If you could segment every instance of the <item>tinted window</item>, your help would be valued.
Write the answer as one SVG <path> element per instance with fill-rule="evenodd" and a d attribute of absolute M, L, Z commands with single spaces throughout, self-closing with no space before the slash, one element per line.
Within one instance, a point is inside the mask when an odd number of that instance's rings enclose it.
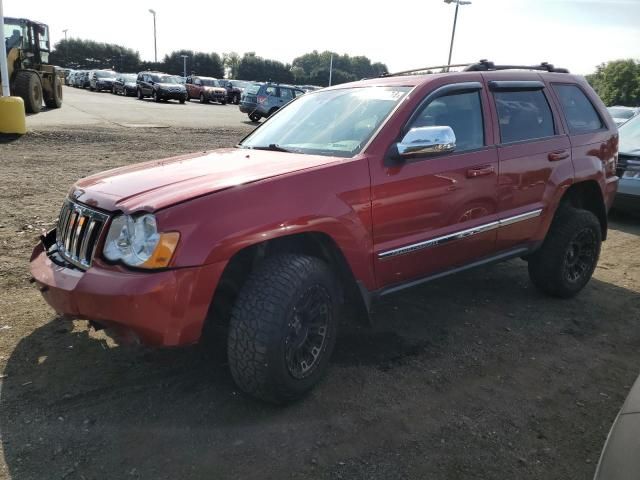
<path fill-rule="evenodd" d="M 481 102 L 479 92 L 470 92 L 440 97 L 432 101 L 422 110 L 409 127 L 410 128 L 429 126 L 450 126 L 454 131 L 456 138 L 456 151 L 462 151 L 474 149 L 484 146 L 484 134 Z"/>
<path fill-rule="evenodd" d="M 287 101 L 292 99 L 293 97 L 292 90 L 291 90 L 287 88 L 280 88 L 280 97 L 285 100 Z"/>
<path fill-rule="evenodd" d="M 516 91 L 494 92 L 494 96 L 499 119 L 501 139 L 501 143 L 507 143 L 553 136 L 555 132 L 551 110 L 542 90 L 534 91 Z"/>
<path fill-rule="evenodd" d="M 571 133 L 582 133 L 597 130 L 603 127 L 602 122 L 593 105 L 580 88 L 574 85 L 559 85 L 557 84 L 553 86 L 560 100 L 569 129 Z"/>

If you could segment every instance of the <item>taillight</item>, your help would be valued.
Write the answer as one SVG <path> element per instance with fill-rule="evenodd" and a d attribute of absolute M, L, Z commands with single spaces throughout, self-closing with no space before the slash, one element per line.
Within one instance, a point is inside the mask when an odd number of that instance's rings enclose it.
<path fill-rule="evenodd" d="M 268 97 L 266 96 L 257 96 L 257 100 L 258 104 L 262 104 L 266 102 Z"/>

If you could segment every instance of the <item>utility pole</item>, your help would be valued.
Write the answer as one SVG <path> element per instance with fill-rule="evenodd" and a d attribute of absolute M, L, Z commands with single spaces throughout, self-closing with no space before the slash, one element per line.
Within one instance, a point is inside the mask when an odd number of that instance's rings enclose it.
<path fill-rule="evenodd" d="M 329 86 L 333 85 L 332 84 L 332 73 L 333 57 L 333 53 L 331 53 L 330 62 L 329 80 Z"/>
<path fill-rule="evenodd" d="M 10 97 L 10 89 L 8 72 L 7 55 L 4 43 L 0 47 L 0 77 L 2 85 L 2 96 L 6 97 Z M 4 24 L 4 17 L 2 4 L 2 0 L 0 0 L 0 32 L 1 38 L 5 39 Z"/>
<path fill-rule="evenodd" d="M 65 36 L 65 63 L 68 67 L 69 62 L 68 55 L 69 51 L 69 47 L 67 43 L 67 35 L 68 29 L 63 29 L 65 30 L 62 30 Z"/>
<path fill-rule="evenodd" d="M 154 62 L 156 63 L 158 62 L 157 55 L 157 41 L 156 20 L 156 13 L 154 9 L 149 9 L 149 11 L 153 16 L 154 37 Z"/>
<path fill-rule="evenodd" d="M 444 0 L 444 2 L 448 4 L 455 3 L 456 5 L 452 32 L 448 60 L 447 65 L 451 65 L 452 53 L 453 47 L 457 21 L 458 11 L 460 5 L 469 5 L 473 2 L 464 0 Z M 450 69 L 447 67 L 447 71 Z"/>
<path fill-rule="evenodd" d="M 181 55 L 181 56 L 183 59 L 183 73 L 185 78 L 187 77 L 187 73 L 186 60 L 188 57 L 188 55 Z"/>

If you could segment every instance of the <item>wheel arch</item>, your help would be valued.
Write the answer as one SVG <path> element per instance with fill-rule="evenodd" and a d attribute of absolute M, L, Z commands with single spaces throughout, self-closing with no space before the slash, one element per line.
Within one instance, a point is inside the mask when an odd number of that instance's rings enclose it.
<path fill-rule="evenodd" d="M 598 219 L 600 223 L 602 236 L 602 240 L 606 240 L 608 228 L 608 216 L 603 194 L 599 184 L 596 180 L 585 180 L 571 185 L 562 196 L 559 207 L 568 206 L 584 209 L 593 213 Z"/>
<path fill-rule="evenodd" d="M 369 320 L 369 304 L 368 291 L 356 278 L 344 254 L 337 243 L 329 234 L 319 231 L 305 231 L 275 238 L 243 247 L 231 256 L 225 267 L 213 294 L 208 313 L 203 328 L 203 337 L 216 335 L 220 328 L 226 328 L 234 302 L 249 275 L 262 261 L 271 256 L 283 253 L 293 253 L 313 256 L 327 262 L 338 277 L 342 286 L 340 301 L 350 308 L 349 314 L 359 322 L 367 324 Z"/>

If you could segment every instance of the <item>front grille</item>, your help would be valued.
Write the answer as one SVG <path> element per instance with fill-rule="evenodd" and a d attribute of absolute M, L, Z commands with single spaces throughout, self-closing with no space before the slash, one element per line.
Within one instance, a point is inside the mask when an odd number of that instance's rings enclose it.
<path fill-rule="evenodd" d="M 63 205 L 59 216 L 56 235 L 56 242 L 59 255 L 70 263 L 83 269 L 88 268 L 91 264 L 96 246 L 103 228 L 108 219 L 108 215 L 67 199 Z"/>

